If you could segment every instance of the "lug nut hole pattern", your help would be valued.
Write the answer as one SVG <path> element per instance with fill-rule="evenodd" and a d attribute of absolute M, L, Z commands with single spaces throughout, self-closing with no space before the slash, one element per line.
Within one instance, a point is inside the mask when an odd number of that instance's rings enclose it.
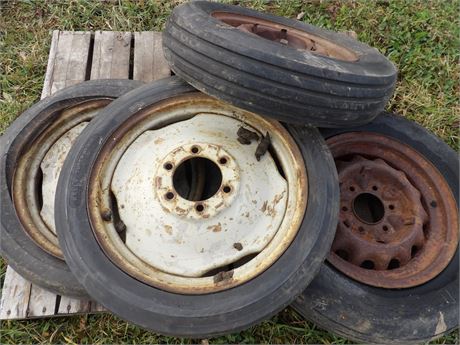
<path fill-rule="evenodd" d="M 351 133 L 340 134 L 329 138 L 327 142 L 334 156 L 339 176 L 341 203 L 340 219 L 328 262 L 345 274 L 356 280 L 369 285 L 385 288 L 406 288 L 419 285 L 432 279 L 446 267 L 454 255 L 458 241 L 458 216 L 456 212 L 455 200 L 447 184 L 437 169 L 414 149 L 389 137 L 374 133 L 363 132 L 358 135 Z"/>
<path fill-rule="evenodd" d="M 112 134 L 118 140 L 108 140 L 101 152 L 92 173 L 89 185 L 89 212 L 94 234 L 107 256 L 125 272 L 145 283 L 164 290 L 189 294 L 203 294 L 231 288 L 252 279 L 269 267 L 281 255 L 295 237 L 303 218 L 306 206 L 307 177 L 302 156 L 293 139 L 279 123 L 233 107 L 199 93 L 174 97 L 140 112 Z M 242 126 L 260 134 L 269 132 L 271 139 L 270 150 L 257 161 L 255 155 L 258 143 L 254 141 L 248 146 L 238 142 L 236 133 Z M 125 226 L 123 239 L 117 232 L 113 222 L 102 222 L 99 209 L 123 205 L 115 211 Z M 235 251 L 234 243 L 239 243 Z"/>

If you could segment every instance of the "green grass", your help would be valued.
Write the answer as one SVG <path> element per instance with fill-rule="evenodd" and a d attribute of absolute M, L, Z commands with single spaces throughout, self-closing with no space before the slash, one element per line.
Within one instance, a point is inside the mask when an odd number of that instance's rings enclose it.
<path fill-rule="evenodd" d="M 240 5 L 294 18 L 301 12 L 306 12 L 302 20 L 317 25 L 339 31 L 355 30 L 359 39 L 377 48 L 397 65 L 399 70 L 399 80 L 394 96 L 388 106 L 389 110 L 396 111 L 430 129 L 455 149 L 459 148 L 459 123 L 460 109 L 458 101 L 459 87 L 459 39 L 460 35 L 458 13 L 460 1 L 419 1 L 405 0 L 383 1 L 333 1 L 307 0 L 277 1 L 249 0 L 239 1 Z M 161 30 L 169 13 L 180 1 L 61 1 L 34 1 L 0 2 L 3 7 L 0 22 L 0 134 L 24 110 L 39 99 L 45 72 L 50 41 L 49 30 L 124 30 L 128 31 Z M 189 340 L 159 336 L 129 324 L 111 315 L 90 315 L 27 321 L 10 321 L 1 323 L 1 343 L 193 343 Z M 291 309 L 286 309 L 270 320 L 241 333 L 213 339 L 209 343 L 347 343 L 346 340 L 319 329 L 314 325 L 305 321 Z M 435 343 L 458 343 L 458 330 L 439 339 Z M 2 281 L 6 266 L 2 261 L 0 268 Z"/>

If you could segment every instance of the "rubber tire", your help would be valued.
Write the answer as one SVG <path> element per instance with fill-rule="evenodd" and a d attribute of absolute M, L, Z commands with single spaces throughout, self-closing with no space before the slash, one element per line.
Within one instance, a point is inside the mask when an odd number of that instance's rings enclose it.
<path fill-rule="evenodd" d="M 344 275 L 327 263 L 323 264 L 320 273 L 311 284 L 293 304 L 293 307 L 307 319 L 313 321 L 326 330 L 356 341 L 366 343 L 423 343 L 447 333 L 459 326 L 459 255 L 457 247 L 457 252 L 448 266 L 442 273 L 429 282 L 417 287 L 398 290 L 391 290 L 372 287 L 358 282 Z M 437 137 L 417 124 L 398 115 L 385 113 L 368 125 L 344 130 L 321 130 L 325 139 L 341 133 L 366 131 L 383 134 L 411 146 L 436 166 L 449 185 L 457 202 L 457 208 L 459 201 L 459 159 L 457 153 Z"/>
<path fill-rule="evenodd" d="M 24 229 L 15 211 L 11 194 L 11 188 L 14 171 L 22 153 L 33 144 L 35 138 L 47 128 L 59 115 L 61 110 L 82 101 L 100 98 L 116 98 L 144 83 L 128 80 L 95 80 L 81 83 L 64 89 L 38 102 L 19 116 L 11 125 L 0 139 L 0 217 L 1 221 L 0 232 L 1 239 L 0 246 L 1 254 L 15 271 L 31 282 L 58 294 L 77 297 L 87 297 L 86 292 L 74 277 L 64 261 L 46 252 L 34 242 Z"/>
<path fill-rule="evenodd" d="M 283 309 L 304 289 L 317 273 L 330 247 L 335 232 L 338 210 L 338 184 L 332 158 L 318 129 L 288 126 L 288 130 L 295 138 L 306 162 L 316 162 L 307 165 L 309 196 L 307 209 L 301 228 L 292 244 L 272 266 L 252 280 L 231 289 L 203 295 L 186 295 L 164 291 L 141 282 L 125 273 L 108 258 L 98 244 L 90 225 L 87 210 L 87 184 L 81 181 L 87 181 L 100 149 L 114 130 L 148 106 L 172 97 L 197 91 L 176 77 L 171 77 L 140 88 L 125 95 L 104 109 L 105 114 L 91 123 L 72 148 L 66 161 L 58 184 L 56 222 L 64 253 L 69 266 L 91 297 L 115 314 L 142 327 L 162 334 L 187 337 L 204 338 L 241 330 L 253 325 Z"/>
<path fill-rule="evenodd" d="M 211 2 L 193 1 L 175 8 L 168 20 L 163 35 L 163 46 L 166 59 L 175 73 L 199 90 L 241 108 L 285 122 L 323 127 L 339 127 L 361 125 L 369 122 L 382 112 L 393 92 L 397 76 L 397 71 L 394 65 L 376 50 L 344 34 L 330 31 L 294 20 L 275 16 L 240 7 Z M 268 20 L 304 31 L 324 38 L 335 43 L 348 47 L 361 57 L 355 62 L 348 62 L 313 54 L 264 39 L 225 24 L 210 15 L 215 11 L 222 11 L 240 14 Z"/>

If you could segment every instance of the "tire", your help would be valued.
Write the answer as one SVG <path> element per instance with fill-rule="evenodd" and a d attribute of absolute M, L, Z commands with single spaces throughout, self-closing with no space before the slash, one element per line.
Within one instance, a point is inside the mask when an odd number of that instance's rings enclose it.
<path fill-rule="evenodd" d="M 196 88 L 205 93 L 244 109 L 289 123 L 306 124 L 322 127 L 341 127 L 359 125 L 369 122 L 382 112 L 394 89 L 397 75 L 396 67 L 376 50 L 348 36 L 289 19 L 275 16 L 240 7 L 211 2 L 195 1 L 176 7 L 167 22 L 163 35 L 163 43 L 165 56 L 174 72 Z M 288 29 L 316 36 L 334 44 L 346 47 L 359 57 L 356 62 L 311 53 L 259 37 L 255 34 L 244 32 L 213 17 L 212 14 L 223 12 L 245 16 L 283 26 Z"/>
<path fill-rule="evenodd" d="M 140 88 L 127 94 L 105 109 L 105 114 L 91 124 L 72 149 L 66 162 L 58 184 L 56 220 L 63 250 L 67 261 L 74 274 L 92 297 L 112 312 L 124 319 L 150 330 L 167 335 L 190 337 L 208 337 L 244 329 L 272 315 L 288 305 L 314 277 L 330 245 L 333 236 L 338 208 L 336 175 L 332 171 L 332 160 L 317 129 L 287 126 L 299 146 L 305 161 L 316 163 L 307 165 L 309 180 L 315 182 L 309 184 L 309 193 L 316 196 L 309 203 L 300 229 L 292 243 L 274 264 L 262 273 L 251 280 L 235 287 L 217 292 L 196 295 L 176 293 L 156 288 L 130 276 L 108 258 L 99 245 L 90 224 L 87 206 L 88 194 L 86 184 L 82 185 L 81 181 L 87 181 L 102 147 L 114 131 L 129 120 L 133 123 L 137 113 L 144 114 L 143 109 L 173 97 L 195 92 L 193 88 L 176 77 L 171 77 Z"/>
<path fill-rule="evenodd" d="M 346 276 L 327 263 L 323 264 L 319 274 L 310 285 L 294 303 L 293 307 L 307 319 L 316 323 L 322 328 L 358 342 L 373 343 L 423 343 L 443 335 L 458 327 L 459 319 L 459 257 L 457 248 L 454 257 L 443 271 L 433 279 L 419 286 L 402 289 L 384 289 L 365 285 Z M 435 166 L 448 184 L 455 198 L 458 214 L 459 162 L 456 152 L 438 138 L 417 124 L 400 116 L 386 113 L 367 125 L 346 130 L 321 130 L 326 139 L 345 132 L 374 132 L 393 138 L 414 148 Z"/>
<path fill-rule="evenodd" d="M 31 238 L 24 228 L 18 216 L 13 202 L 12 189 L 13 178 L 17 164 L 21 156 L 33 145 L 36 138 L 57 120 L 64 109 L 80 102 L 95 99 L 113 99 L 143 84 L 137 81 L 125 80 L 96 80 L 84 82 L 74 86 L 66 88 L 40 101 L 20 115 L 6 131 L 1 138 L 0 175 L 0 211 L 1 225 L 0 229 L 1 241 L 1 253 L 11 267 L 22 276 L 33 283 L 56 293 L 68 296 L 83 297 L 87 296 L 86 292 L 73 276 L 65 262 L 61 259 L 47 252 Z"/>

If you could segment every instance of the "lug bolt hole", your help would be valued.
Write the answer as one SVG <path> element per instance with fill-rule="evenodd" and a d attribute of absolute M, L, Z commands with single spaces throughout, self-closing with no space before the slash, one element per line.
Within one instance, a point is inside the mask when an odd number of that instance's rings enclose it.
<path fill-rule="evenodd" d="M 355 192 L 355 187 L 351 186 L 350 188 L 349 186 L 349 190 L 353 192 L 354 190 Z"/>
<path fill-rule="evenodd" d="M 385 232 L 389 230 L 388 226 L 384 225 L 382 228 Z"/>
<path fill-rule="evenodd" d="M 194 145 L 191 149 L 191 151 L 193 154 L 197 154 L 200 150 L 199 147 L 195 146 Z"/>
<path fill-rule="evenodd" d="M 163 169 L 170 170 L 174 167 L 173 166 L 172 163 L 166 162 L 168 163 L 165 163 L 163 167 L 165 168 Z"/>
<path fill-rule="evenodd" d="M 364 233 L 365 231 L 365 229 L 364 228 L 360 226 L 359 228 L 358 226 L 358 230 L 360 233 Z"/>
<path fill-rule="evenodd" d="M 395 208 L 395 206 L 391 204 L 390 206 L 389 204 L 389 209 L 392 210 L 396 209 Z"/>
<path fill-rule="evenodd" d="M 348 252 L 342 249 L 340 249 L 338 250 L 334 253 L 343 259 L 343 260 L 347 261 L 349 260 L 349 256 Z"/>
<path fill-rule="evenodd" d="M 373 185 L 372 190 L 377 191 L 378 189 L 378 187 L 376 186 L 374 186 Z"/>
<path fill-rule="evenodd" d="M 390 270 L 395 269 L 400 267 L 400 261 L 397 259 L 391 259 L 388 265 L 388 270 Z"/>
<path fill-rule="evenodd" d="M 225 165 L 227 162 L 228 161 L 226 157 L 222 157 L 219 159 L 219 163 L 223 165 Z"/>
<path fill-rule="evenodd" d="M 195 206 L 195 210 L 200 213 L 204 211 L 204 205 L 202 204 L 198 204 Z"/>
<path fill-rule="evenodd" d="M 365 269 L 374 269 L 375 266 L 373 261 L 369 260 L 366 260 L 362 262 L 360 266 L 361 267 Z"/>
<path fill-rule="evenodd" d="M 175 195 L 173 192 L 168 192 L 165 194 L 165 198 L 168 200 L 170 200 L 174 199 Z"/>
<path fill-rule="evenodd" d="M 226 193 L 230 193 L 231 189 L 231 187 L 229 186 L 224 186 L 223 188 L 223 192 Z"/>
<path fill-rule="evenodd" d="M 348 211 L 348 209 L 345 205 L 343 208 L 342 206 L 342 211 L 344 211 L 344 212 Z"/>

